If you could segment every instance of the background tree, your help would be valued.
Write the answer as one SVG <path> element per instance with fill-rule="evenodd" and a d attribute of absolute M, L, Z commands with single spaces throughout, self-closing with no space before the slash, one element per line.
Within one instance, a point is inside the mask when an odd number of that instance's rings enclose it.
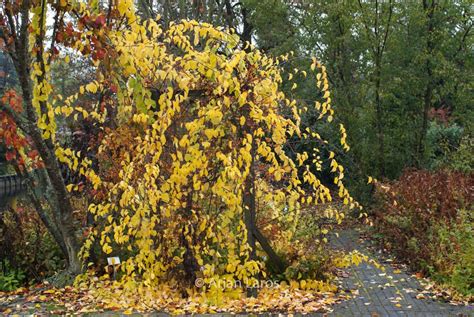
<path fill-rule="evenodd" d="M 45 81 L 52 57 L 55 53 L 55 38 L 47 48 L 46 40 L 46 12 L 41 5 L 37 7 L 32 21 L 30 21 L 30 12 L 32 4 L 28 0 L 20 3 L 5 1 L 2 7 L 2 37 L 5 44 L 5 50 L 12 60 L 18 78 L 24 110 L 20 112 L 2 99 L 1 110 L 13 119 L 23 133 L 28 136 L 34 149 L 36 150 L 46 169 L 37 170 L 43 182 L 49 185 L 44 197 L 52 213 L 43 210 L 42 204 L 37 204 L 38 210 L 44 217 L 46 227 L 52 231 L 52 235 L 67 257 L 68 270 L 77 274 L 81 269 L 81 264 L 78 257 L 79 245 L 76 237 L 73 216 L 73 210 L 57 158 L 56 158 L 54 114 L 49 103 L 50 84 Z M 56 16 L 55 28 L 59 25 L 59 15 Z M 34 41 L 30 41 L 30 32 L 34 34 L 32 36 Z M 57 34 L 54 29 L 52 34 Z"/>

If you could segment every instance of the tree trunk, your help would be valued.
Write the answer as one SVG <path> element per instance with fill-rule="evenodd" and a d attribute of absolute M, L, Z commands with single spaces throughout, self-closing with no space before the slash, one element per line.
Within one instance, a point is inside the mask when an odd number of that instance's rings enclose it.
<path fill-rule="evenodd" d="M 184 232 L 185 231 L 185 227 L 192 216 L 192 210 L 193 206 L 192 193 L 190 192 L 187 197 L 186 207 L 182 209 L 182 213 L 185 221 L 182 230 L 180 239 L 181 245 L 185 248 L 185 252 L 183 258 L 183 262 L 185 277 L 186 281 L 193 285 L 194 285 L 196 278 L 196 273 L 200 268 L 193 251 L 192 246 L 189 242 Z M 194 235 L 194 229 L 193 232 L 189 232 L 190 235 Z M 194 242 L 194 236 L 190 239 Z"/>
<path fill-rule="evenodd" d="M 423 101 L 422 118 L 422 122 L 419 134 L 416 151 L 416 166 L 421 167 L 423 162 L 425 151 L 425 140 L 428 127 L 428 119 L 429 111 L 432 107 L 433 83 L 432 75 L 433 75 L 431 60 L 434 48 L 433 34 L 434 24 L 433 17 L 436 4 L 435 0 L 432 0 L 431 5 L 428 4 L 428 0 L 423 0 L 423 8 L 427 18 L 426 51 L 426 60 L 425 65 L 427 81 Z"/>
<path fill-rule="evenodd" d="M 250 24 L 249 16 L 247 8 L 245 8 L 242 4 L 242 8 L 241 10 L 242 14 L 243 26 L 243 30 L 241 36 L 241 40 L 245 45 L 246 41 L 250 45 L 252 41 L 252 35 L 253 27 L 251 23 Z M 250 51 L 250 47 L 247 47 L 246 51 Z"/>
<path fill-rule="evenodd" d="M 256 154 L 255 141 L 256 140 L 252 139 L 251 149 L 250 153 L 251 157 L 249 172 L 244 184 L 243 200 L 244 216 L 244 221 L 247 231 L 247 242 L 251 248 L 250 255 L 250 260 L 256 260 L 256 241 L 258 241 L 262 248 L 269 258 L 269 265 L 279 273 L 283 273 L 286 268 L 286 264 L 276 253 L 271 246 L 269 242 L 259 230 L 256 224 L 256 194 L 255 181 L 256 177 L 255 168 L 255 158 Z M 247 288 L 247 296 L 256 297 L 257 295 L 257 288 Z M 248 134 L 251 130 L 247 124 L 246 128 Z M 246 118 L 250 117 L 247 113 Z"/>
<path fill-rule="evenodd" d="M 385 152 L 383 124 L 383 112 L 380 95 L 381 83 L 381 56 L 376 56 L 376 67 L 375 90 L 376 116 L 376 130 L 378 142 L 378 162 L 379 176 L 384 177 L 386 173 L 385 166 Z"/>
<path fill-rule="evenodd" d="M 73 211 L 61 172 L 59 164 L 49 148 L 44 141 L 38 128 L 34 125 L 30 135 L 37 150 L 45 165 L 47 174 L 50 181 L 51 188 L 50 199 L 51 207 L 55 216 L 56 224 L 60 232 L 67 251 L 68 270 L 72 273 L 80 273 L 81 269 L 81 264 L 78 257 L 79 245 L 75 233 L 75 229 L 73 215 Z"/>
<path fill-rule="evenodd" d="M 262 234 L 258 228 L 255 228 L 254 232 L 254 236 L 268 256 L 270 265 L 277 273 L 282 273 L 286 270 L 287 264 L 280 256 L 278 256 L 271 246 L 267 238 Z"/>
<path fill-rule="evenodd" d="M 46 228 L 50 233 L 55 241 L 59 246 L 64 256 L 67 256 L 67 249 L 65 244 L 62 238 L 60 231 L 44 209 L 41 203 L 41 201 L 36 195 L 32 186 L 33 182 L 32 177 L 28 175 L 28 183 L 29 191 L 28 195 L 36 211 Z"/>
<path fill-rule="evenodd" d="M 32 88 L 30 80 L 30 61 L 28 45 L 29 5 L 29 1 L 23 1 L 21 11 L 21 26 L 19 30 L 19 35 L 15 42 L 15 51 L 9 51 L 15 66 L 18 76 L 23 97 L 26 115 L 26 122 L 16 122 L 22 129 L 27 132 L 45 165 L 46 173 L 51 188 L 50 192 L 46 194 L 51 207 L 55 224 L 59 231 L 63 243 L 60 244 L 61 249 L 65 249 L 68 266 L 67 270 L 74 275 L 81 271 L 81 263 L 78 257 L 79 244 L 75 235 L 75 230 L 73 218 L 73 211 L 61 172 L 59 164 L 54 153 L 54 145 L 50 139 L 44 140 L 41 132 L 37 125 L 37 114 L 32 102 Z M 54 235 L 58 238 L 57 233 L 51 232 Z M 42 61 L 42 54 L 39 56 Z"/>
<path fill-rule="evenodd" d="M 252 140 L 251 155 L 251 161 L 249 169 L 249 173 L 245 181 L 244 188 L 243 196 L 244 218 L 244 222 L 246 226 L 247 232 L 247 242 L 251 248 L 250 255 L 250 260 L 256 260 L 256 242 L 254 233 L 256 228 L 256 214 L 255 191 L 255 180 L 254 157 L 255 157 L 254 140 Z M 257 289 L 252 287 L 247 289 L 247 296 L 253 297 L 257 297 Z"/>

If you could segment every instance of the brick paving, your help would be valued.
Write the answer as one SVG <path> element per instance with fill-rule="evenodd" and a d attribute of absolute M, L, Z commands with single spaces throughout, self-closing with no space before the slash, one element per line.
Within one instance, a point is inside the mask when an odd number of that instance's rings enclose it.
<path fill-rule="evenodd" d="M 423 289 L 418 280 L 404 272 L 396 271 L 387 263 L 376 258 L 385 268 L 384 272 L 370 264 L 363 263 L 358 266 L 352 266 L 347 271 L 348 277 L 340 278 L 341 288 L 345 290 L 352 290 L 353 298 L 335 306 L 330 316 L 369 316 L 374 317 L 381 316 L 412 316 L 427 317 L 450 316 L 474 316 L 474 306 L 457 306 L 431 299 L 417 299 L 416 297 Z M 339 237 L 334 236 L 331 240 L 332 247 L 348 251 L 356 250 L 370 256 L 370 252 L 365 241 L 359 241 L 359 233 L 354 229 L 347 229 L 339 232 Z"/>

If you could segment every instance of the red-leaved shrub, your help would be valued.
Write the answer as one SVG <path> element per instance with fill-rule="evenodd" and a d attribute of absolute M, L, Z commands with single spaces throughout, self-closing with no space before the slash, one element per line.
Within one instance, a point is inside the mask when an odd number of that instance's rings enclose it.
<path fill-rule="evenodd" d="M 473 238 L 472 226 L 474 194 L 474 174 L 466 174 L 449 171 L 438 171 L 434 172 L 418 170 L 406 170 L 398 180 L 390 183 L 378 183 L 376 187 L 377 207 L 374 214 L 375 218 L 375 228 L 382 238 L 385 246 L 393 251 L 401 258 L 410 263 L 412 268 L 429 274 L 442 276 L 445 280 L 453 276 L 455 270 L 460 272 L 474 269 L 472 265 L 465 265 L 468 254 L 463 258 L 464 251 L 472 250 L 474 246 L 465 244 L 472 244 Z M 467 291 L 471 286 L 462 287 Z"/>

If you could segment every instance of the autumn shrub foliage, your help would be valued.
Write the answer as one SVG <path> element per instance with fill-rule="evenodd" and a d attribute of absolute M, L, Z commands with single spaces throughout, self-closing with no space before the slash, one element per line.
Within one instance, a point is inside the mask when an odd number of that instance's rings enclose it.
<path fill-rule="evenodd" d="M 344 186 L 345 171 L 336 158 L 336 150 L 327 150 L 324 134 L 302 124 L 302 116 L 315 113 L 324 125 L 334 121 L 328 77 L 324 66 L 313 58 L 306 69 L 285 71 L 283 66 L 293 55 L 272 57 L 241 41 L 234 31 L 186 20 L 163 27 L 158 20 L 142 20 L 136 15 L 132 0 L 118 0 L 104 14 L 95 2 L 64 1 L 51 5 L 44 1 L 32 2 L 26 17 L 32 17 L 29 27 L 31 63 L 32 96 L 27 113 L 34 124 L 25 126 L 35 138 L 56 194 L 51 196 L 53 220 L 58 223 L 57 242 L 63 242 L 69 265 L 76 270 L 76 243 L 71 202 L 65 190 L 74 193 L 84 190 L 83 184 L 72 183 L 64 185 L 50 154 L 88 181 L 87 211 L 94 219 L 82 233 L 83 238 L 80 257 L 85 267 L 92 268 L 76 280 L 78 286 L 92 285 L 96 279 L 91 274 L 109 279 L 102 269 L 107 257 L 119 255 L 121 262 L 114 284 L 124 292 L 136 292 L 138 287 L 177 287 L 190 293 L 197 278 L 204 280 L 203 293 L 222 293 L 231 297 L 239 296 L 244 289 L 252 291 L 259 281 L 270 276 L 290 280 L 305 289 L 334 290 L 333 286 L 319 280 L 327 277 L 324 271 L 330 260 L 321 247 L 331 226 L 319 227 L 310 219 L 342 220 L 341 212 L 315 207 L 333 202 L 333 196 L 348 208 L 360 207 Z M 66 63 L 73 58 L 88 58 L 96 78 L 66 96 L 58 95 L 51 82 L 51 64 L 57 61 Z M 96 138 L 97 145 L 84 152 L 63 142 L 59 130 L 65 120 L 74 121 L 84 120 L 95 126 L 100 133 Z M 314 84 L 314 103 L 301 102 L 293 95 L 297 87 L 292 78 L 306 79 Z M 57 19 L 52 43 L 45 44 L 46 17 L 54 11 Z M 340 135 L 339 151 L 349 151 L 345 127 L 337 124 Z M 309 151 L 297 151 L 289 141 L 314 144 Z M 324 183 L 316 176 L 327 166 L 331 184 Z M 218 281 L 239 284 L 242 288 L 220 289 Z M 283 91 L 283 81 L 290 83 L 291 91 Z M 311 236 L 315 237 L 313 245 L 307 238 Z"/>
<path fill-rule="evenodd" d="M 15 162 L 16 165 L 22 172 L 25 168 L 28 161 L 28 168 L 35 168 L 42 167 L 42 165 L 38 158 L 38 152 L 32 147 L 31 143 L 18 127 L 17 124 L 11 115 L 8 112 L 0 111 L 0 137 L 2 141 L 0 145 L 5 148 L 5 158 L 7 162 Z M 8 89 L 1 97 L 2 103 L 7 104 L 16 113 L 23 113 L 22 101 L 23 102 L 21 95 L 17 93 L 14 89 Z"/>
<path fill-rule="evenodd" d="M 126 277 L 141 276 L 145 282 L 153 284 L 172 279 L 191 282 L 198 276 L 208 281 L 221 279 L 242 281 L 248 286 L 267 273 L 262 258 L 264 252 L 276 270 L 282 273 L 285 269 L 284 257 L 279 256 L 257 225 L 257 218 L 269 216 L 276 224 L 271 237 L 290 243 L 298 243 L 293 238 L 301 207 L 332 201 L 330 190 L 317 179 L 310 167 L 323 165 L 316 148 L 313 153 L 297 153 L 295 161 L 282 149 L 288 137 L 296 135 L 303 139 L 321 137 L 314 131 L 300 129 L 300 113 L 305 111 L 279 89 L 283 74 L 278 64 L 287 57 L 273 59 L 252 48 L 239 49 L 237 36 L 231 32 L 221 31 L 209 25 L 184 21 L 164 30 L 152 20 L 142 24 L 131 23 L 131 30 L 109 31 L 108 55 L 117 54 L 117 59 L 98 60 L 97 70 L 107 68 L 115 71 L 98 75 L 107 80 L 91 82 L 79 91 L 93 93 L 100 90 L 118 89 L 115 101 L 118 113 L 116 120 L 131 126 L 138 132 L 126 151 L 120 157 L 121 167 L 113 184 L 102 180 L 99 175 L 93 181 L 96 189 L 107 193 L 103 199 L 90 205 L 89 209 L 95 216 L 97 224 L 86 241 L 81 255 L 86 260 L 90 255 L 89 249 L 97 239 L 104 254 L 121 254 L 124 260 L 121 267 Z M 321 118 L 333 119 L 327 80 L 323 67 L 315 59 L 311 68 L 318 71 L 316 83 L 321 89 L 321 102 L 311 105 L 321 109 Z M 356 205 L 342 184 L 343 172 L 331 152 L 329 157 L 340 196 L 347 204 Z M 109 151 L 116 153 L 116 144 L 110 141 L 119 130 L 111 130 L 99 149 L 99 154 Z M 257 241 L 263 249 L 256 249 Z"/>
<path fill-rule="evenodd" d="M 64 266 L 64 259 L 59 249 L 39 218 L 33 210 L 31 204 L 25 204 L 24 201 L 14 202 L 14 208 L 2 211 L 0 222 L 0 278 L 9 274 L 16 277 L 16 287 L 26 284 L 31 281 L 41 281 L 52 275 Z M 0 281 L 0 290 L 12 290 L 3 287 Z"/>
<path fill-rule="evenodd" d="M 304 69 L 286 69 L 292 54 L 274 57 L 265 54 L 239 38 L 235 31 L 187 20 L 164 25 L 158 20 L 143 20 L 135 14 L 134 0 L 110 1 L 106 10 L 96 1 L 61 0 L 57 2 L 33 1 L 3 7 L 8 16 L 0 16 L 0 27 L 6 36 L 7 50 L 18 70 L 25 112 L 5 97 L 0 104 L 3 122 L 13 122 L 38 153 L 37 167 L 32 157 L 25 161 L 25 166 L 43 181 L 47 189 L 33 201 L 39 218 L 50 233 L 41 232 L 41 239 L 52 237 L 65 256 L 68 273 L 77 274 L 74 290 L 91 306 L 112 309 L 166 310 L 172 312 L 212 312 L 216 309 L 236 311 L 314 311 L 335 300 L 336 287 L 330 281 L 330 271 L 338 262 L 342 265 L 369 259 L 359 254 L 336 258 L 327 253 L 324 245 L 332 224 L 342 222 L 343 211 L 331 207 L 335 200 L 347 210 L 360 207 L 344 186 L 345 172 L 336 155 L 349 150 L 346 131 L 342 124 L 337 124 L 338 144 L 329 146 L 327 129 L 306 126 L 302 117 L 308 116 L 325 126 L 336 123 L 326 68 L 314 58 L 309 58 Z M 54 63 L 68 63 L 73 59 L 85 59 L 84 72 L 95 75 L 93 80 L 86 79 L 62 96 L 53 81 Z M 86 126 L 97 135 L 84 137 L 88 145 L 68 144 L 66 123 L 73 127 Z M 314 100 L 298 99 L 296 81 L 312 83 Z M 61 163 L 78 175 L 68 184 L 61 174 Z M 46 36 L 49 16 L 54 16 L 52 38 Z M 119 257 L 120 263 L 113 267 L 107 264 L 110 257 Z M 15 58 L 17 52 L 30 55 L 28 60 Z M 266 288 L 267 281 L 279 283 Z M 72 197 L 81 200 L 76 206 Z M 324 174 L 324 182 L 317 176 Z"/>
<path fill-rule="evenodd" d="M 440 171 L 436 172 L 413 170 L 406 170 L 398 180 L 391 183 L 377 185 L 378 203 L 375 228 L 382 234 L 386 246 L 397 253 L 403 259 L 409 261 L 413 269 L 421 271 L 432 276 L 439 281 L 455 287 L 459 292 L 472 295 L 474 288 L 474 233 L 473 229 L 474 181 L 474 175 L 449 171 Z"/>

